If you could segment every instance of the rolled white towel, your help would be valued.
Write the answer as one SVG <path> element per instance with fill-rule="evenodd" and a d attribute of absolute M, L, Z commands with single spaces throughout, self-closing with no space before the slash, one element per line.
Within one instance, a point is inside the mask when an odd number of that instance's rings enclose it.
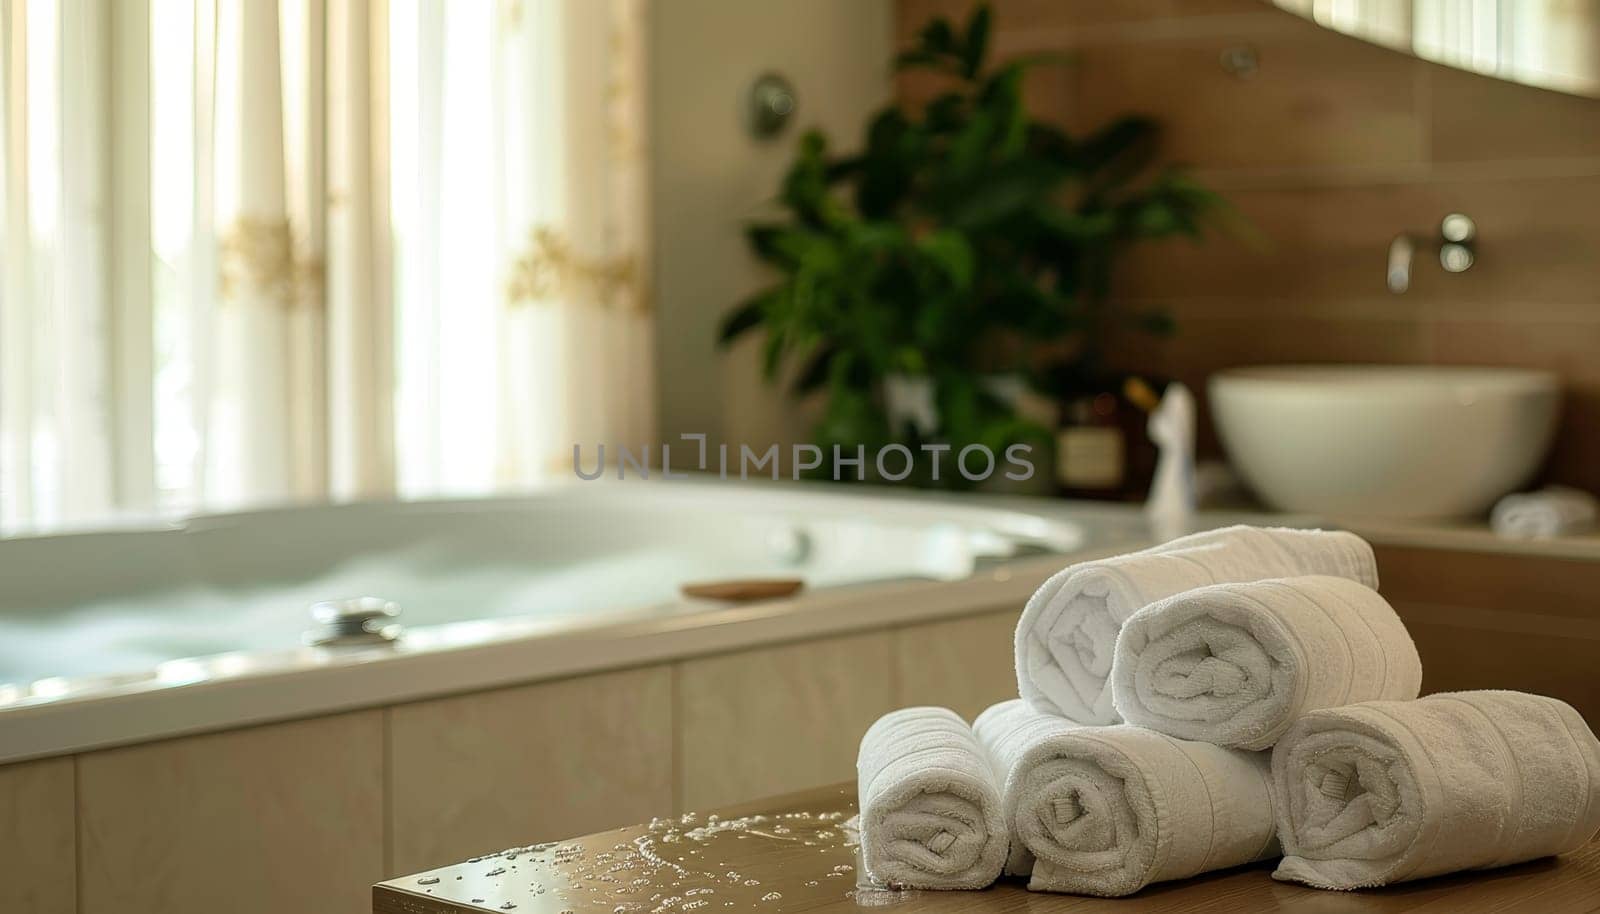
<path fill-rule="evenodd" d="M 1177 879 L 1276 855 L 1267 756 L 1182 740 L 1130 725 L 1089 728 L 1009 703 L 985 712 L 976 728 L 1000 765 L 1009 760 L 1003 802 L 1013 841 L 1024 845 L 1032 857 L 1030 889 L 1102 896 L 1126 896 L 1153 882 Z"/>
<path fill-rule="evenodd" d="M 872 725 L 862 739 L 857 762 L 862 860 L 868 875 L 884 884 L 922 889 L 982 889 L 999 877 L 1009 842 L 1002 815 L 999 788 L 993 769 L 968 724 L 951 710 L 932 707 L 913 707 L 890 712 Z"/>
<path fill-rule="evenodd" d="M 1478 691 L 1439 694 L 1408 702 L 1377 701 L 1312 712 L 1291 727 L 1273 751 L 1272 772 L 1279 798 L 1278 827 L 1286 855 L 1273 876 L 1332 890 L 1370 887 L 1463 870 L 1494 867 L 1566 852 L 1584 845 L 1600 828 L 1600 744 L 1579 714 L 1560 700 L 1518 692 Z"/>
<path fill-rule="evenodd" d="M 1020 791 L 1010 789 L 1013 774 L 1026 752 L 1034 745 L 1054 735 L 1081 728 L 1080 724 L 1035 710 L 1020 699 L 1012 699 L 992 705 L 977 717 L 973 725 L 975 735 L 988 756 L 1001 788 L 1003 818 L 1008 825 L 1016 820 Z M 1027 876 L 1031 874 L 1034 862 L 1032 852 L 1013 835 L 1003 873 L 1009 876 Z"/>
<path fill-rule="evenodd" d="M 1133 613 L 1158 600 L 1202 585 L 1321 573 L 1346 578 L 1377 588 L 1376 562 L 1369 544 L 1347 532 L 1235 526 L 1186 536 L 1142 552 L 1072 565 L 1050 578 L 1028 601 L 1015 634 L 1015 655 L 1019 694 L 1034 707 L 1090 725 L 1117 722 L 1109 680 L 1115 642 L 1120 627 Z"/>
<path fill-rule="evenodd" d="M 1115 709 L 1127 721 L 1178 737 L 1249 750 L 1269 749 L 1294 721 L 1311 710 L 1379 699 L 1407 700 L 1417 697 L 1423 673 L 1415 645 L 1393 608 L 1375 590 L 1345 578 L 1319 575 L 1211 585 L 1174 595 L 1137 611 L 1123 626 L 1116 645 L 1112 679 Z"/>
<path fill-rule="evenodd" d="M 1515 538 L 1546 538 L 1585 532 L 1594 527 L 1600 508 L 1595 497 L 1587 492 L 1569 487 L 1551 486 L 1538 491 L 1508 495 L 1499 500 L 1491 511 L 1491 529 L 1501 536 Z"/>

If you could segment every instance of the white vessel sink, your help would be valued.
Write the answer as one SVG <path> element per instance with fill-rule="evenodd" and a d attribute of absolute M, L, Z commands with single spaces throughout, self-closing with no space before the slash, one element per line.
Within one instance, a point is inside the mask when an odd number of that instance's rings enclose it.
<path fill-rule="evenodd" d="M 1489 368 L 1285 365 L 1231 369 L 1212 376 L 1209 392 L 1217 430 L 1231 461 L 1250 486 L 1271 505 L 1284 510 L 1397 519 L 1452 518 L 1483 513 L 1497 498 L 1528 482 L 1547 453 L 1557 424 L 1560 394 L 1558 378 L 1547 372 Z"/>

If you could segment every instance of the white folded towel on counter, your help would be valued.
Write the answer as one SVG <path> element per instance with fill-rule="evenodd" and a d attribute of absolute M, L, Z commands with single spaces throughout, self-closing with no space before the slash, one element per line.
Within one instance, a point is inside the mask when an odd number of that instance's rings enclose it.
<path fill-rule="evenodd" d="M 1600 507 L 1593 495 L 1578 489 L 1560 486 L 1551 486 L 1538 491 L 1508 495 L 1499 500 L 1492 509 L 1490 521 L 1492 530 L 1500 536 L 1515 538 L 1547 538 L 1586 532 L 1595 526 Z"/>
<path fill-rule="evenodd" d="M 1117 721 L 1109 679 L 1116 637 L 1124 621 L 1147 604 L 1207 584 L 1314 574 L 1338 575 L 1377 588 L 1376 563 L 1370 546 L 1361 538 L 1346 532 L 1236 526 L 1186 536 L 1142 552 L 1072 565 L 1050 578 L 1027 602 L 1014 638 L 1019 694 L 1034 707 L 1087 724 L 1105 724 Z"/>
<path fill-rule="evenodd" d="M 932 707 L 913 707 L 890 712 L 872 725 L 862 739 L 857 762 L 862 860 L 869 876 L 887 885 L 921 889 L 982 889 L 999 877 L 1010 842 L 1001 812 L 999 787 L 992 766 L 968 724 L 951 710 Z"/>
<path fill-rule="evenodd" d="M 999 765 L 1008 765 L 1003 802 L 1013 841 L 1022 843 L 1033 857 L 1029 889 L 1101 896 L 1126 896 L 1154 882 L 1176 879 L 1274 856 L 1277 852 L 1266 755 L 1181 740 L 1134 726 L 1085 727 L 1009 703 L 985 712 L 976 728 Z"/>
<path fill-rule="evenodd" d="M 1273 877 L 1331 889 L 1351 889 L 1389 884 L 1462 870 L 1500 866 L 1577 849 L 1600 830 L 1600 743 L 1577 712 L 1560 700 L 1518 692 L 1478 691 L 1439 694 L 1408 702 L 1377 701 L 1312 712 L 1291 727 L 1273 751 L 1273 777 L 1279 798 L 1278 827 L 1285 854 Z"/>
<path fill-rule="evenodd" d="M 1312 710 L 1378 699 L 1406 700 L 1417 697 L 1423 673 L 1415 645 L 1393 608 L 1375 590 L 1349 579 L 1319 575 L 1211 585 L 1174 595 L 1137 611 L 1123 626 L 1115 648 L 1112 680 L 1115 709 L 1127 721 L 1175 736 L 1249 750 L 1269 749 L 1295 720 Z"/>

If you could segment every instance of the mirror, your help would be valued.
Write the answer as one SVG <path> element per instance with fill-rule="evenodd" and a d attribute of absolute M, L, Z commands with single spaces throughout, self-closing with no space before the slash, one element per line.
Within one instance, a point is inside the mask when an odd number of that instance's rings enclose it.
<path fill-rule="evenodd" d="M 1270 0 L 1273 4 L 1331 29 L 1437 63 L 1512 81 L 1574 94 L 1600 97 L 1600 0 Z"/>

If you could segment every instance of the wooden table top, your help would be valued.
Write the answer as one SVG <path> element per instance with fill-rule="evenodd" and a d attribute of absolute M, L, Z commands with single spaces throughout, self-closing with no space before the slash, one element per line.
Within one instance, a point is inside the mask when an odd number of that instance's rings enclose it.
<path fill-rule="evenodd" d="M 1272 863 L 1247 866 L 1151 886 L 1125 899 L 1106 899 L 1028 892 L 1020 882 L 1005 881 L 983 892 L 894 892 L 858 886 L 859 860 L 842 824 L 855 814 L 855 785 L 844 784 L 748 804 L 703 817 L 673 818 L 550 844 L 518 849 L 380 883 L 373 890 L 373 914 L 451 914 L 516 911 L 520 914 L 671 914 L 753 910 L 765 912 L 848 912 L 891 904 L 906 912 L 1119 912 L 1123 914 L 1279 910 L 1320 914 L 1532 911 L 1544 914 L 1572 911 L 1600 911 L 1600 840 L 1571 854 L 1494 870 L 1449 876 L 1351 893 L 1323 891 L 1271 879 Z"/>

